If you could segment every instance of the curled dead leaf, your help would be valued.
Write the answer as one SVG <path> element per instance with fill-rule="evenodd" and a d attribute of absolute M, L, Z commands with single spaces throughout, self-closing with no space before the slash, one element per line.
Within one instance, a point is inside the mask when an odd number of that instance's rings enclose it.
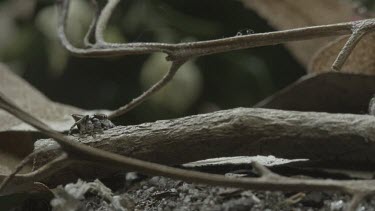
<path fill-rule="evenodd" d="M 327 72 L 328 73 L 312 74 L 303 77 L 299 80 L 270 97 L 258 103 L 255 107 L 272 108 L 277 109 L 303 111 L 316 111 L 336 113 L 367 113 L 368 105 L 370 99 L 375 92 L 375 76 L 370 76 L 347 73 Z"/>

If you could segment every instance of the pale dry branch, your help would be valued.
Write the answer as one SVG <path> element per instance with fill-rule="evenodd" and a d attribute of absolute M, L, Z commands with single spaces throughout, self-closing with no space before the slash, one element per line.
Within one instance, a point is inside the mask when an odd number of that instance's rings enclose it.
<path fill-rule="evenodd" d="M 230 51 L 249 48 L 272 45 L 281 44 L 287 42 L 305 40 L 331 36 L 337 36 L 351 34 L 353 26 L 358 25 L 360 21 L 318 26 L 308 27 L 281 31 L 244 35 L 214 40 L 182 43 L 178 44 L 160 43 L 107 43 L 96 48 L 96 47 L 84 49 L 74 47 L 68 40 L 65 33 L 65 27 L 67 20 L 67 12 L 69 8 L 69 0 L 60 0 L 58 3 L 60 15 L 59 16 L 58 34 L 64 46 L 72 53 L 78 56 L 100 57 L 101 56 L 113 56 L 137 54 L 145 54 L 159 52 L 163 52 L 168 54 L 170 60 L 182 59 Z"/>
<path fill-rule="evenodd" d="M 100 12 L 98 4 L 96 1 L 97 0 L 91 0 L 91 2 L 95 10 L 94 15 L 94 17 L 93 17 L 88 30 L 84 38 L 84 43 L 85 47 L 93 47 L 96 42 L 95 35 L 95 30 Z M 91 42 L 92 39 L 95 42 Z"/>
<path fill-rule="evenodd" d="M 331 69 L 334 71 L 340 71 L 354 49 L 359 42 L 365 34 L 365 32 L 358 31 L 354 31 L 351 36 L 350 36 L 335 60 L 333 64 Z"/>
<path fill-rule="evenodd" d="M 0 196 L 3 195 L 15 193 L 18 191 L 22 192 L 26 190 L 30 184 L 33 184 L 34 182 L 41 181 L 47 177 L 50 176 L 58 171 L 67 167 L 75 162 L 74 160 L 70 159 L 66 153 L 64 153 L 59 156 L 41 167 L 40 168 L 29 173 L 23 174 L 16 174 L 12 176 L 10 175 L 0 175 L 0 180 L 2 180 L 2 186 L 0 192 Z"/>
<path fill-rule="evenodd" d="M 85 43 L 87 46 L 91 46 L 91 49 L 100 49 L 108 52 L 108 46 L 117 45 L 115 44 L 110 44 L 104 41 L 103 34 L 112 13 L 119 0 L 109 0 L 108 2 L 102 11 L 96 13 L 94 19 L 91 24 L 85 38 Z M 147 90 L 142 94 L 127 104 L 121 107 L 108 116 L 109 118 L 113 118 L 118 116 L 124 114 L 140 104 L 153 94 L 166 85 L 173 77 L 179 68 L 180 66 L 184 64 L 186 60 L 190 58 L 189 56 L 181 56 L 172 60 L 172 64 L 169 71 L 163 76 L 163 78 Z M 57 2 L 60 7 L 60 13 L 59 24 L 58 28 L 60 39 L 65 47 L 69 50 L 74 53 L 81 54 L 85 52 L 90 49 L 79 49 L 74 47 L 68 40 L 65 34 L 65 29 L 69 5 L 69 1 L 62 0 Z M 125 49 L 129 49 L 133 52 L 131 49 L 138 51 L 143 54 L 145 49 L 152 49 L 157 46 L 152 47 L 153 43 L 149 46 L 144 49 L 136 49 L 139 47 L 125 47 Z M 92 35 L 94 29 L 95 29 L 94 36 L 96 42 L 92 44 L 88 41 Z M 156 48 L 159 50 L 152 52 L 159 52 L 163 50 L 160 48 Z M 95 7 L 98 8 L 97 4 L 94 0 Z"/>
<path fill-rule="evenodd" d="M 80 162 L 78 161 L 68 157 L 70 156 L 68 154 L 64 152 L 56 158 L 40 168 L 30 173 L 26 174 L 25 173 L 25 178 L 28 177 L 32 180 L 30 181 L 38 181 L 49 176 L 58 171 L 61 169 L 65 168 L 75 162 Z"/>
<path fill-rule="evenodd" d="M 336 71 L 340 71 L 348 58 L 358 43 L 359 43 L 363 36 L 365 36 L 368 32 L 372 32 L 375 24 L 374 21 L 370 20 L 363 20 L 353 25 L 352 31 L 353 31 L 351 35 L 346 43 L 338 55 L 332 66 L 332 70 Z"/>
<path fill-rule="evenodd" d="M 362 31 L 370 32 L 374 30 L 374 19 L 370 19 L 350 22 L 326 25 L 299 28 L 274 32 L 251 34 L 220 39 L 205 41 L 192 42 L 176 44 L 162 43 L 106 43 L 97 47 L 85 49 L 76 48 L 67 40 L 65 32 L 65 27 L 67 19 L 67 12 L 69 8 L 69 0 L 60 0 L 58 3 L 60 13 L 59 20 L 59 36 L 63 44 L 70 52 L 79 56 L 90 56 L 94 57 L 139 54 L 145 54 L 159 52 L 163 52 L 168 54 L 170 60 L 183 59 L 200 56 L 242 49 L 264 46 L 280 44 L 288 42 L 305 40 L 331 36 L 338 36 L 352 34 L 356 27 L 363 25 Z M 113 8 L 117 2 L 113 0 L 108 1 L 106 12 L 102 13 L 103 17 L 99 17 L 102 21 L 97 28 L 100 29 L 98 35 L 102 36 L 103 31 Z"/>
<path fill-rule="evenodd" d="M 98 17 L 98 18 L 95 30 L 96 45 L 101 46 L 105 44 L 106 43 L 104 39 L 104 32 L 107 26 L 109 20 L 115 8 L 120 1 L 121 0 L 108 0 L 108 2 L 101 12 L 101 13 Z"/>
<path fill-rule="evenodd" d="M 55 146 L 51 145 L 53 146 L 38 148 L 39 149 L 34 149 L 34 151 L 25 157 L 16 167 L 11 174 L 10 174 L 1 180 L 3 181 L 0 183 L 0 193 L 3 192 L 3 191 L 8 184 L 15 176 L 17 174 L 29 163 L 31 162 L 35 162 L 36 157 L 43 152 L 48 152 L 46 151 L 52 150 L 57 154 L 58 154 L 57 158 L 49 159 L 53 161 L 46 163 L 45 162 L 44 168 L 42 168 L 38 170 L 33 172 L 32 175 L 39 174 L 37 173 L 44 170 L 46 166 L 48 169 L 52 168 L 47 166 L 53 165 L 57 161 L 62 168 L 64 168 L 64 165 L 60 165 L 60 161 L 61 157 L 67 158 L 65 153 L 61 153 L 61 149 L 58 145 L 56 146 Z M 47 170 L 50 171 L 50 174 L 46 174 L 44 173 L 38 175 L 40 175 L 44 178 L 51 174 L 55 172 L 60 169 L 55 169 L 57 170 Z M 39 178 L 39 180 L 41 179 L 43 178 Z"/>
<path fill-rule="evenodd" d="M 253 167 L 261 177 L 261 178 L 268 179 L 271 177 L 278 177 L 278 175 L 273 173 L 269 169 L 255 161 L 253 161 L 252 164 Z"/>
<path fill-rule="evenodd" d="M 89 48 L 84 49 L 74 47 L 67 38 L 65 31 L 70 0 L 58 0 L 59 13 L 58 34 L 63 45 L 72 53 L 78 56 L 93 57 L 113 56 L 137 54 L 146 54 L 158 52 L 162 52 L 167 54 L 167 60 L 171 60 L 172 62 L 185 61 L 193 57 L 197 57 L 206 55 L 219 53 L 242 49 L 281 44 L 288 42 L 312 39 L 333 36 L 338 36 L 350 34 L 352 35 L 338 56 L 332 67 L 333 70 L 339 71 L 352 51 L 363 35 L 374 30 L 375 26 L 375 19 L 370 19 L 358 21 L 318 26 L 299 28 L 281 31 L 245 35 L 213 40 L 183 43 L 178 44 L 160 43 L 108 43 L 103 40 L 103 34 L 109 19 L 115 7 L 119 2 L 119 0 L 109 0 L 104 8 L 98 17 L 96 15 L 97 21 L 92 21 L 95 26 L 95 39 L 96 43 Z M 135 99 L 130 103 L 122 107 L 110 117 L 114 117 L 125 113 L 138 105 L 145 100 L 160 88 L 164 86 L 172 79 L 174 74 L 171 74 L 165 82 L 161 82 Z"/>
<path fill-rule="evenodd" d="M 5 178 L 4 178 L 0 184 L 0 192 L 2 192 L 3 191 L 5 187 L 8 183 L 10 181 L 14 178 L 16 174 L 20 172 L 23 168 L 25 166 L 30 162 L 33 161 L 33 160 L 36 155 L 36 154 L 40 152 L 41 151 L 37 150 L 35 151 L 34 151 L 27 156 L 19 163 L 11 174 L 10 174 Z"/>
<path fill-rule="evenodd" d="M 348 211 L 356 211 L 358 208 L 360 204 L 366 197 L 370 195 L 369 193 L 364 192 L 360 191 L 362 192 L 357 192 L 353 194 L 352 198 L 347 208 Z"/>
<path fill-rule="evenodd" d="M 124 106 L 119 108 L 108 115 L 108 118 L 111 119 L 122 115 L 126 113 L 140 104 L 144 101 L 150 96 L 162 88 L 170 81 L 171 81 L 179 68 L 181 66 L 185 63 L 185 60 L 176 60 L 178 61 L 173 61 L 171 66 L 167 73 L 157 82 L 151 87 L 142 94 Z"/>

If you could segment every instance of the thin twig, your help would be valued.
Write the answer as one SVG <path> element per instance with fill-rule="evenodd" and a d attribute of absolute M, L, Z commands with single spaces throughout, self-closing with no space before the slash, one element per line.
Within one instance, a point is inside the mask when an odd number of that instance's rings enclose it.
<path fill-rule="evenodd" d="M 256 47 L 280 44 L 288 42 L 313 39 L 331 36 L 337 36 L 351 34 L 354 27 L 366 23 L 365 31 L 373 31 L 375 27 L 374 24 L 374 19 L 370 19 L 351 22 L 317 26 L 299 28 L 273 32 L 253 34 L 206 41 L 191 42 L 178 44 L 158 43 L 106 43 L 97 48 L 82 49 L 74 47 L 67 39 L 65 33 L 65 28 L 67 17 L 67 13 L 69 6 L 69 0 L 63 0 L 58 3 L 60 13 L 59 20 L 59 36 L 63 44 L 69 51 L 78 56 L 88 56 L 93 57 L 136 54 L 145 54 L 157 52 L 163 52 L 168 54 L 170 60 L 193 57 L 224 52 L 229 51 Z"/>
<path fill-rule="evenodd" d="M 366 33 L 365 31 L 359 30 L 355 30 L 349 38 L 340 52 L 334 62 L 332 66 L 332 70 L 335 71 L 340 71 L 350 55 L 356 46 L 360 41 L 362 38 Z"/>
<path fill-rule="evenodd" d="M 106 44 L 101 45 L 100 48 L 93 48 L 85 49 L 77 48 L 72 45 L 67 38 L 65 33 L 66 29 L 68 13 L 68 10 L 70 2 L 69 0 L 58 0 L 57 5 L 59 9 L 58 28 L 58 34 L 61 42 L 68 50 L 74 54 L 79 55 L 85 56 L 87 53 L 87 56 L 105 56 L 103 57 L 116 55 L 139 54 L 145 54 L 146 52 L 150 53 L 155 52 L 166 52 L 163 44 L 161 45 L 154 43 L 150 43 L 146 45 L 142 45 L 136 48 L 133 46 L 127 46 L 122 49 L 127 52 L 123 54 L 113 53 L 112 54 L 113 50 L 107 47 L 109 46 Z"/>
<path fill-rule="evenodd" d="M 36 155 L 41 151 L 39 150 L 31 153 L 27 156 L 19 163 L 11 174 L 10 174 L 1 182 L 0 187 L 0 192 L 3 191 L 3 190 L 8 183 L 15 177 L 15 175 L 21 171 L 25 165 L 26 165 L 31 161 L 32 161 L 35 156 Z"/>
<path fill-rule="evenodd" d="M 107 4 L 105 6 L 101 12 L 98 18 L 95 30 L 95 36 L 97 44 L 100 46 L 106 43 L 104 39 L 104 32 L 107 26 L 109 20 L 111 16 L 113 11 L 117 5 L 120 1 L 118 0 L 108 0 Z"/>
<path fill-rule="evenodd" d="M 255 161 L 252 161 L 252 165 L 255 170 L 256 170 L 259 175 L 260 173 L 261 178 L 266 178 L 266 179 L 273 176 L 278 176 L 272 172 L 267 168 L 259 163 Z"/>
<path fill-rule="evenodd" d="M 348 58 L 354 49 L 355 47 L 366 34 L 370 32 L 374 31 L 375 23 L 374 19 L 366 19 L 368 20 L 364 20 L 354 23 L 352 29 L 352 33 L 348 40 L 338 55 L 332 66 L 332 70 L 336 71 L 340 71 Z"/>
<path fill-rule="evenodd" d="M 91 0 L 92 5 L 94 6 L 95 12 L 88 30 L 84 38 L 84 43 L 85 47 L 92 47 L 95 45 L 96 41 L 95 34 L 95 30 L 97 23 L 98 18 L 100 14 L 100 12 L 98 4 L 96 0 Z M 94 42 L 91 42 L 92 39 L 94 39 Z"/>
<path fill-rule="evenodd" d="M 96 14 L 85 39 L 86 44 L 93 27 L 95 26 L 95 38 L 96 44 L 87 49 L 82 49 L 74 47 L 67 38 L 65 30 L 67 23 L 67 17 L 70 0 L 58 0 L 59 13 L 58 34 L 63 45 L 71 52 L 79 56 L 97 57 L 104 56 L 113 56 L 135 54 L 146 54 L 156 52 L 163 52 L 169 55 L 167 59 L 175 62 L 167 74 L 158 83 L 126 105 L 113 112 L 109 117 L 112 118 L 124 114 L 141 103 L 158 90 L 167 84 L 173 77 L 179 66 L 181 61 L 185 62 L 188 58 L 236 50 L 271 45 L 281 44 L 287 42 L 348 34 L 359 31 L 362 32 L 353 34 L 333 65 L 333 69 L 339 70 L 351 52 L 355 45 L 360 40 L 362 36 L 357 36 L 374 29 L 374 19 L 370 19 L 365 21 L 350 22 L 337 24 L 300 28 L 282 31 L 246 35 L 214 40 L 184 43 L 178 44 L 156 43 L 108 43 L 104 41 L 103 34 L 112 13 L 119 1 L 120 0 L 109 0 L 101 12 L 99 16 Z M 358 30 L 354 31 L 358 25 L 365 26 Z"/>
<path fill-rule="evenodd" d="M 360 40 L 363 34 L 375 28 L 375 19 L 371 19 L 360 21 L 326 25 L 300 28 L 274 32 L 262 33 L 231 37 L 222 39 L 177 44 L 159 43 L 108 43 L 104 41 L 103 34 L 112 13 L 119 1 L 120 0 L 109 0 L 100 14 L 96 14 L 89 30 L 88 35 L 90 35 L 93 27 L 95 26 L 95 39 L 96 43 L 87 49 L 76 48 L 67 39 L 65 30 L 66 26 L 70 0 L 58 0 L 59 13 L 58 34 L 62 43 L 70 52 L 79 56 L 95 57 L 108 56 L 114 56 L 136 54 L 145 54 L 157 52 L 163 52 L 169 55 L 166 59 L 179 63 L 176 61 L 184 61 L 190 58 L 229 51 L 256 47 L 279 44 L 287 42 L 342 35 L 349 34 L 353 34 L 337 58 L 332 68 L 336 71 L 340 69 L 355 46 Z M 173 77 L 178 68 L 173 69 L 176 65 L 172 65 L 172 67 L 164 78 L 144 93 L 126 105 L 113 112 L 110 116 L 110 118 L 116 117 L 129 111 L 141 103 L 158 90 L 167 84 Z M 85 43 L 88 44 L 87 40 L 89 36 L 86 36 Z M 360 26 L 360 31 L 356 29 Z"/>
<path fill-rule="evenodd" d="M 352 198 L 346 210 L 349 211 L 356 211 L 358 208 L 360 204 L 366 197 L 370 195 L 369 193 L 365 192 L 360 191 L 362 192 L 358 192 L 354 194 L 353 194 Z"/>
<path fill-rule="evenodd" d="M 108 118 L 112 119 L 126 113 L 140 104 L 144 101 L 150 96 L 159 90 L 163 87 L 171 80 L 172 80 L 177 71 L 185 62 L 185 60 L 179 60 L 177 61 L 173 61 L 171 66 L 168 72 L 164 75 L 162 79 L 161 79 L 141 95 L 134 99 L 129 103 L 122 107 L 114 111 L 110 114 L 109 113 Z"/>
<path fill-rule="evenodd" d="M 49 176 L 60 170 L 65 168 L 73 163 L 78 161 L 76 161 L 68 157 L 67 153 L 63 153 L 63 154 L 44 165 L 40 168 L 29 173 L 23 174 L 18 174 L 12 175 L 10 178 L 10 175 L 0 175 L 0 179 L 3 178 L 2 185 L 0 192 L 0 195 L 3 195 L 16 192 L 14 187 L 19 186 L 23 186 L 27 184 L 33 183 L 37 181 L 40 181 Z M 11 187 L 7 187 L 10 186 L 11 184 Z"/>
<path fill-rule="evenodd" d="M 69 154 L 65 152 L 63 153 L 53 160 L 34 171 L 25 175 L 25 177 L 29 177 L 33 179 L 35 181 L 41 180 L 64 168 L 71 165 L 73 163 L 81 162 L 78 160 L 76 160 L 72 158 L 68 155 Z"/>

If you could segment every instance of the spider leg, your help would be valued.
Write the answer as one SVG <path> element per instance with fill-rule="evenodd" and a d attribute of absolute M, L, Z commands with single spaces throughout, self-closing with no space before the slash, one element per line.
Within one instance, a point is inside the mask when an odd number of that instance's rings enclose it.
<path fill-rule="evenodd" d="M 71 135 L 74 128 L 77 124 L 77 122 L 75 122 L 71 127 L 69 130 L 68 135 Z"/>
<path fill-rule="evenodd" d="M 71 134 L 74 127 L 77 126 L 78 129 L 80 134 L 84 134 L 86 130 L 85 127 L 81 127 L 83 126 L 81 125 L 89 119 L 89 115 L 85 115 L 73 114 L 72 117 L 74 118 L 75 122 L 71 127 L 68 134 L 70 135 Z"/>

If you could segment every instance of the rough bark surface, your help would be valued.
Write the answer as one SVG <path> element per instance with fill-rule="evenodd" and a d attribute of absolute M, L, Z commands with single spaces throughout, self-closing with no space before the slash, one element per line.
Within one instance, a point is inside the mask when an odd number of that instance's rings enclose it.
<path fill-rule="evenodd" d="M 305 158 L 316 160 L 366 161 L 375 161 L 374 153 L 375 149 L 375 117 L 369 115 L 335 114 L 312 112 L 301 112 L 254 108 L 238 108 L 233 109 L 169 120 L 165 120 L 129 126 L 118 126 L 94 137 L 77 137 L 77 141 L 98 148 L 119 154 L 159 163 L 171 165 L 180 164 L 208 158 L 245 155 L 249 156 L 258 155 L 272 155 L 284 158 Z M 39 140 L 36 144 L 37 148 L 46 146 L 51 144 L 51 139 Z M 39 158 L 42 163 L 42 157 L 50 159 L 48 152 Z"/>

